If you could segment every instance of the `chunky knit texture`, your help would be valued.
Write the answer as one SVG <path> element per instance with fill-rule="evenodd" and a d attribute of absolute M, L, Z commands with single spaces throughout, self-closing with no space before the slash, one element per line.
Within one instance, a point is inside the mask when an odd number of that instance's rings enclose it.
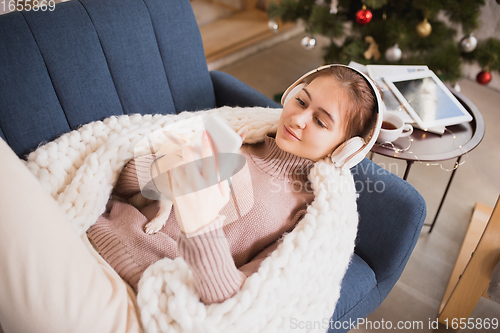
<path fill-rule="evenodd" d="M 208 233 L 191 237 L 179 236 L 180 231 L 176 217 L 172 211 L 163 228 L 156 235 L 149 235 L 142 231 L 146 223 L 156 215 L 158 202 L 138 209 L 129 204 L 112 200 L 108 209 L 87 232 L 90 239 L 104 259 L 129 283 L 137 290 L 137 285 L 143 271 L 151 264 L 165 257 L 174 259 L 180 254 L 188 264 L 193 274 L 202 301 L 207 304 L 223 301 L 232 296 L 239 290 L 246 277 L 256 271 L 261 261 L 277 247 L 275 243 L 285 232 L 290 232 L 299 220 L 305 215 L 307 206 L 315 198 L 306 177 L 314 163 L 310 160 L 296 156 L 281 149 L 272 137 L 267 136 L 264 142 L 251 145 L 244 145 L 240 150 L 240 154 L 246 158 L 246 165 L 231 178 L 233 193 L 228 203 L 221 211 L 225 224 L 223 230 L 213 230 Z M 142 158 L 131 160 L 122 171 L 113 192 L 117 196 L 127 199 L 141 191 L 139 178 L 144 179 L 143 183 L 150 184 L 152 164 L 155 158 L 147 154 Z"/>
<path fill-rule="evenodd" d="M 286 235 L 275 251 L 261 263 L 259 270 L 246 279 L 239 292 L 229 299 L 221 303 L 206 305 L 199 300 L 192 274 L 186 262 L 180 256 L 174 260 L 166 258 L 156 262 L 145 271 L 139 283 L 138 303 L 144 328 L 149 332 L 291 332 L 291 320 L 300 321 L 321 322 L 330 317 L 339 298 L 341 282 L 353 253 L 358 221 L 354 181 L 349 171 L 335 168 L 331 161 L 326 159 L 316 162 L 309 175 L 315 198 L 304 217 L 291 232 Z M 134 157 L 134 147 L 146 136 L 159 129 L 182 130 L 176 124 L 185 119 L 214 112 L 226 119 L 235 130 L 246 124 L 250 127 L 245 143 L 261 142 L 265 135 L 276 131 L 281 110 L 264 108 L 223 108 L 197 112 L 186 112 L 176 115 L 136 115 L 113 117 L 86 125 L 40 147 L 28 156 L 27 166 L 40 181 L 42 185 L 56 200 L 77 231 L 82 235 L 104 211 L 112 189 L 124 164 Z M 153 140 L 155 152 L 163 142 Z M 182 129 L 194 132 L 200 128 L 188 129 L 184 123 Z M 325 331 L 324 326 L 310 331 Z"/>

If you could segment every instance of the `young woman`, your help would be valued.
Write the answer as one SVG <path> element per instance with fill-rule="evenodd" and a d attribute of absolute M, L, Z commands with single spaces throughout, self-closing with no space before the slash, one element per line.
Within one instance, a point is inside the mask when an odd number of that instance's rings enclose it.
<path fill-rule="evenodd" d="M 157 213 L 159 204 L 155 203 L 138 209 L 125 201 L 141 191 L 137 176 L 146 174 L 151 180 L 151 165 L 154 159 L 132 160 L 124 167 L 113 193 L 122 199 L 110 200 L 106 211 L 87 232 L 89 239 L 104 259 L 137 291 L 138 282 L 146 268 L 158 260 L 167 257 L 173 259 L 180 256 L 187 262 L 193 274 L 200 299 L 207 304 L 221 302 L 237 293 L 247 277 L 258 270 L 260 264 L 277 246 L 283 234 L 290 232 L 305 214 L 307 206 L 315 199 L 307 176 L 315 161 L 328 157 L 342 166 L 360 152 L 366 152 L 367 142 L 373 143 L 380 99 L 379 93 L 365 76 L 348 67 L 335 65 L 325 67 L 306 75 L 288 89 L 284 97 L 284 106 L 275 136 L 267 136 L 264 142 L 242 146 L 240 152 L 246 159 L 246 167 L 232 177 L 233 196 L 226 183 L 174 200 L 174 207 L 164 227 L 156 234 L 145 234 L 144 227 Z M 173 186 L 196 186 L 195 182 L 204 179 L 208 166 L 204 163 L 201 168 L 193 167 L 179 179 L 171 181 Z M 210 151 L 209 136 L 204 134 L 201 149 L 191 148 L 184 150 L 184 159 L 193 160 L 208 156 Z M 186 215 L 198 216 L 194 225 L 184 223 Z"/>

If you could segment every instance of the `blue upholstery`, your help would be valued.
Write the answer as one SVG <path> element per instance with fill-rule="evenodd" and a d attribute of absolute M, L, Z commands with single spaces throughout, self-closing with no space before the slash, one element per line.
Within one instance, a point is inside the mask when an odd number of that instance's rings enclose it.
<path fill-rule="evenodd" d="M 210 73 L 215 91 L 215 97 L 218 105 L 227 105 L 232 106 L 237 105 L 243 107 L 250 107 L 255 106 L 279 108 L 281 105 L 271 100 L 264 95 L 255 90 L 249 90 L 247 85 L 226 73 L 217 71 L 213 71 Z"/>
<path fill-rule="evenodd" d="M 0 16 L 0 135 L 21 158 L 41 144 L 91 121 L 100 120 L 110 116 L 134 113 L 149 114 L 168 114 L 205 109 L 221 106 L 261 106 L 280 107 L 277 103 L 226 73 L 216 71 L 208 72 L 199 30 L 188 0 L 74 0 L 56 5 L 54 12 L 16 12 Z M 333 316 L 332 321 L 355 321 L 368 315 L 380 305 L 399 278 L 416 243 L 425 217 L 425 203 L 419 193 L 406 182 L 366 159 L 352 170 L 360 196 L 358 202 L 360 221 L 355 253 L 342 284 L 341 295 Z M 332 330 L 332 332 L 347 332 L 348 328 Z"/>
<path fill-rule="evenodd" d="M 0 79 L 3 84 L 0 99 L 0 127 L 3 136 L 18 155 L 23 156 L 43 141 L 49 141 L 60 135 L 85 123 L 110 116 L 133 113 L 177 113 L 187 110 L 191 111 L 216 107 L 215 96 L 210 74 L 207 69 L 201 37 L 189 2 L 156 0 L 80 0 L 58 4 L 55 11 L 37 12 L 17 12 L 3 15 L 0 27 Z M 247 90 L 258 93 L 244 85 Z"/>

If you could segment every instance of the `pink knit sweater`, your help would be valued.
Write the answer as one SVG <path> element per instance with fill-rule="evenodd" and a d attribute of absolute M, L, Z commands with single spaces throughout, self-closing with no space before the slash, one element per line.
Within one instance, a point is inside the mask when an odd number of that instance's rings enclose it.
<path fill-rule="evenodd" d="M 272 137 L 266 137 L 264 142 L 253 145 L 243 145 L 240 152 L 247 160 L 246 166 L 232 177 L 232 186 L 235 194 L 221 212 L 226 218 L 223 227 L 210 232 L 187 238 L 180 230 L 173 209 L 165 225 L 157 234 L 149 235 L 143 231 L 144 225 L 157 214 L 158 204 L 154 203 L 139 210 L 122 200 L 113 199 L 109 201 L 106 211 L 87 232 L 89 238 L 103 258 L 137 291 L 139 280 L 146 268 L 155 262 L 165 257 L 173 259 L 181 255 L 191 269 L 201 300 L 206 304 L 221 302 L 235 294 L 240 288 L 246 277 L 257 271 L 261 262 L 275 249 L 284 233 L 291 231 L 299 220 L 305 215 L 307 206 L 315 199 L 307 176 L 314 162 L 298 157 L 280 149 Z M 131 160 L 122 171 L 113 193 L 125 199 L 140 191 L 137 179 L 136 171 L 150 173 L 152 158 L 139 160 Z"/>

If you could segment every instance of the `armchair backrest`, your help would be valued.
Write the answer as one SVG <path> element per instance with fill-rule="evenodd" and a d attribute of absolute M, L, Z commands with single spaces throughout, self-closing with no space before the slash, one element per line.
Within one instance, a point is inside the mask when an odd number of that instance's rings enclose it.
<path fill-rule="evenodd" d="M 48 141 L 83 124 L 110 116 L 135 113 L 148 114 L 167 114 L 215 107 L 215 100 L 212 83 L 207 67 L 200 34 L 189 0 L 73 0 L 68 2 L 57 4 L 54 11 L 44 11 L 14 12 L 0 16 L 0 135 L 21 158 L 35 148 L 41 142 Z"/>

